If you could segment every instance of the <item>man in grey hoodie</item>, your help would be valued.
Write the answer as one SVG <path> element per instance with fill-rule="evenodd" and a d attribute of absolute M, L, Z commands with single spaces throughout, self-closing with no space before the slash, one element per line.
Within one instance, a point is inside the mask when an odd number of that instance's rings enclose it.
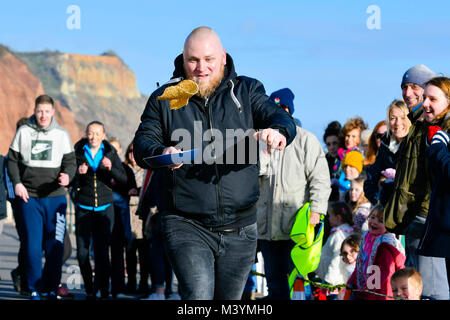
<path fill-rule="evenodd" d="M 20 127 L 16 133 L 9 150 L 7 167 L 9 176 L 14 188 L 24 244 L 26 276 L 32 300 L 40 300 L 40 292 L 47 292 L 49 299 L 56 299 L 56 292 L 61 278 L 63 247 L 66 221 L 65 217 L 67 205 L 65 188 L 74 176 L 76 169 L 76 159 L 71 139 L 67 131 L 58 125 L 54 117 L 55 110 L 53 99 L 47 95 L 41 95 L 36 99 L 34 114 L 25 125 Z M 44 246 L 46 260 L 43 273 L 42 268 L 42 250 Z"/>

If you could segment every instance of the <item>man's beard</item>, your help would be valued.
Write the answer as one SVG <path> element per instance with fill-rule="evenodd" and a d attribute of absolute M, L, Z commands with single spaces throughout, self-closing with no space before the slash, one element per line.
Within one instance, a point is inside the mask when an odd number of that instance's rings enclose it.
<path fill-rule="evenodd" d="M 188 79 L 193 81 L 197 83 L 199 87 L 199 90 L 196 95 L 204 99 L 209 96 L 216 90 L 220 83 L 224 75 L 224 69 L 225 65 L 223 63 L 220 68 L 220 71 L 217 77 L 209 79 L 206 83 L 202 80 L 196 79 L 193 77 L 188 77 Z"/>

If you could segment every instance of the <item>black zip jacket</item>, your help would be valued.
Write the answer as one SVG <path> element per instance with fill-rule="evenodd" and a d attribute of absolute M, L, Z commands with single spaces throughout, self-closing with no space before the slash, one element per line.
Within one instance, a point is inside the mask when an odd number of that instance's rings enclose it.
<path fill-rule="evenodd" d="M 376 156 L 375 162 L 367 168 L 366 172 L 367 174 L 367 178 L 364 184 L 364 193 L 368 200 L 374 205 L 378 203 L 379 200 L 384 207 L 389 197 L 393 191 L 393 183 L 382 183 L 380 191 L 379 183 L 382 176 L 381 172 L 389 168 L 394 168 L 395 170 L 398 153 L 394 153 L 389 149 L 390 139 L 386 132 L 382 137 L 380 146 Z"/>
<path fill-rule="evenodd" d="M 88 142 L 86 138 L 83 138 L 74 145 L 77 162 L 77 168 L 85 162 L 88 166 L 88 170 L 86 174 L 79 174 L 77 169 L 76 177 L 74 182 L 76 190 L 76 203 L 88 206 L 97 207 L 111 203 L 113 203 L 113 180 L 117 183 L 125 185 L 127 182 L 127 177 L 119 157 L 115 149 L 110 145 L 108 141 L 103 140 L 104 148 L 104 156 L 111 160 L 112 166 L 111 171 L 107 170 L 101 163 L 95 173 L 91 167 L 90 167 L 83 148 Z"/>
<path fill-rule="evenodd" d="M 169 102 L 155 99 L 168 87 L 182 80 L 184 76 L 183 59 L 181 54 L 175 61 L 175 70 L 171 81 L 158 89 L 150 96 L 134 139 L 134 155 L 139 167 L 151 168 L 144 160 L 145 157 L 160 155 L 166 147 L 181 144 L 186 149 L 199 148 L 204 161 L 185 164 L 177 170 L 167 170 L 166 179 L 162 182 L 164 207 L 170 212 L 194 219 L 207 227 L 224 228 L 243 226 L 257 221 L 254 206 L 259 196 L 258 174 L 259 170 L 258 151 L 254 149 L 252 137 L 243 138 L 244 146 L 235 143 L 234 137 L 230 147 L 227 130 L 232 129 L 247 132 L 247 130 L 271 128 L 277 129 L 286 137 L 288 145 L 295 138 L 296 130 L 294 121 L 291 115 L 270 101 L 263 86 L 258 80 L 236 74 L 232 58 L 228 55 L 223 78 L 217 89 L 206 100 L 194 95 L 185 107 L 177 110 L 170 110 Z"/>

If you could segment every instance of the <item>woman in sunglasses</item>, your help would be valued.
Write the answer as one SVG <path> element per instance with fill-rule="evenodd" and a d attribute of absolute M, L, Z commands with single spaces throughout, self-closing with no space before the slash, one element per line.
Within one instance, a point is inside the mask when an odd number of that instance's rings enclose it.
<path fill-rule="evenodd" d="M 387 130 L 387 124 L 385 120 L 378 122 L 372 132 L 368 140 L 367 152 L 365 154 L 364 166 L 368 166 L 373 164 L 375 161 L 378 150 L 380 147 L 381 143 L 381 139 L 386 132 Z"/>
<path fill-rule="evenodd" d="M 403 100 L 394 100 L 389 106 L 387 112 L 387 130 L 385 134 L 381 136 L 379 149 L 374 163 L 367 167 L 367 179 L 364 185 L 364 191 L 366 196 L 373 205 L 379 202 L 384 206 L 387 201 L 392 188 L 395 175 L 395 162 L 398 149 L 403 138 L 408 134 L 411 123 L 407 116 L 409 112 L 408 108 Z M 374 130 L 375 135 L 378 132 Z"/>

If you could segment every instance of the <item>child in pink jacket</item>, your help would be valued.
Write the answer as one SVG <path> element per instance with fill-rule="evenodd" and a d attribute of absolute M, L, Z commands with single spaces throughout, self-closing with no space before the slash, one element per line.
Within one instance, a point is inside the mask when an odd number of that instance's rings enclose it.
<path fill-rule="evenodd" d="M 404 263 L 406 259 L 404 249 L 398 239 L 391 233 L 387 233 L 383 220 L 384 210 L 381 205 L 376 205 L 371 211 L 368 218 L 368 224 L 369 230 L 363 233 L 360 247 L 360 251 L 357 258 L 356 267 L 347 284 L 352 287 L 355 294 L 355 299 L 372 300 L 391 300 L 387 297 L 369 293 L 356 291 L 357 290 L 369 290 L 373 292 L 388 296 L 393 296 L 390 280 L 391 276 L 398 270 L 404 268 Z"/>

